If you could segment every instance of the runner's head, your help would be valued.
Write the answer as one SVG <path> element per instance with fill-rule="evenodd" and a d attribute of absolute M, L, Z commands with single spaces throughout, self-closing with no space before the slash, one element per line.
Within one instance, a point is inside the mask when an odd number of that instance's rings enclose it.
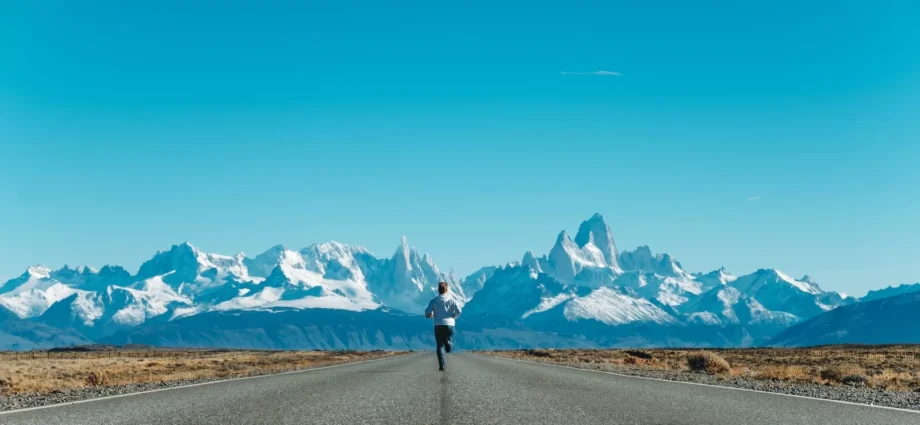
<path fill-rule="evenodd" d="M 446 294 L 448 291 L 448 285 L 446 282 L 442 281 L 438 283 L 438 292 L 441 294 Z"/>

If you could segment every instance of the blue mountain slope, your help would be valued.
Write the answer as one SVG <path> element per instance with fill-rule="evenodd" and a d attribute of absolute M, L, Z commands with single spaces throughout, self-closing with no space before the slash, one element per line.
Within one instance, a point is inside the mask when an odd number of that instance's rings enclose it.
<path fill-rule="evenodd" d="M 920 343 L 920 292 L 912 292 L 892 297 L 841 307 L 815 317 L 786 330 L 769 342 L 769 345 L 782 346 L 806 346 L 836 344 L 887 344 Z"/>
<path fill-rule="evenodd" d="M 26 350 L 88 344 L 92 342 L 73 329 L 62 329 L 18 318 L 15 314 L 0 306 L 0 350 Z"/>

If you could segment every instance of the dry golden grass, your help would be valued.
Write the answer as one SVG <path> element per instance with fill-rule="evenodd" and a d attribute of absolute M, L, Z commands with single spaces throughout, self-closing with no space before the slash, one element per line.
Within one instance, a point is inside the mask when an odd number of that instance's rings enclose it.
<path fill-rule="evenodd" d="M 46 392 L 86 386 L 108 386 L 128 384 L 187 380 L 205 378 L 227 378 L 276 372 L 371 359 L 395 355 L 400 352 L 369 351 L 187 351 L 170 351 L 144 352 L 131 351 L 70 353 L 40 353 L 34 359 L 27 355 L 0 354 L 0 393 L 7 394 L 22 392 Z"/>
<path fill-rule="evenodd" d="M 745 378 L 825 385 L 863 385 L 874 388 L 902 391 L 920 391 L 920 346 L 874 347 L 831 347 L 792 349 L 724 349 L 714 350 L 705 356 L 712 355 L 726 360 L 727 367 L 704 368 L 709 372 L 723 377 L 740 376 Z M 577 364 L 596 368 L 613 367 L 658 369 L 691 373 L 690 360 L 704 352 L 699 350 L 663 349 L 633 350 L 553 349 L 490 351 L 482 354 L 556 363 Z"/>

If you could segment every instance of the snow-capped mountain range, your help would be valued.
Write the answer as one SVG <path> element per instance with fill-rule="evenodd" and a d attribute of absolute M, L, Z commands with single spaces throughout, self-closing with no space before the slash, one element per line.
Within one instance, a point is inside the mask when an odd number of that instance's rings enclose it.
<path fill-rule="evenodd" d="M 752 337 L 743 342 L 748 344 L 772 331 L 777 331 L 823 312 L 855 301 L 840 293 L 823 290 L 807 276 L 797 280 L 775 269 L 762 269 L 743 276 L 730 275 L 724 268 L 703 274 L 686 272 L 677 260 L 668 254 L 654 254 L 646 245 L 631 251 L 618 252 L 610 229 L 601 215 L 596 214 L 581 225 L 574 240 L 562 231 L 548 255 L 537 258 L 528 251 L 521 261 L 504 267 L 495 272 L 468 304 L 468 310 L 479 313 L 504 311 L 521 319 L 562 322 L 595 321 L 611 326 L 655 323 L 664 326 L 743 326 Z M 551 316 L 543 320 L 538 316 Z"/>
<path fill-rule="evenodd" d="M 0 286 L 0 305 L 22 319 L 31 319 L 61 327 L 75 327 L 94 337 L 103 336 L 119 329 L 134 327 L 152 320 L 167 321 L 212 311 L 245 310 L 268 310 L 278 308 L 308 309 L 313 308 L 361 311 L 386 307 L 416 313 L 423 311 L 440 280 L 448 281 L 457 300 L 465 302 L 463 288 L 453 275 L 442 273 L 429 256 L 420 254 L 403 239 L 393 257 L 379 259 L 362 247 L 346 245 L 334 242 L 312 245 L 297 251 L 278 245 L 253 258 L 240 254 L 230 256 L 203 252 L 189 243 L 175 245 L 143 263 L 135 276 L 118 266 L 106 266 L 99 270 L 83 267 L 52 270 L 43 266 L 30 266 L 24 274 Z"/>
<path fill-rule="evenodd" d="M 448 282 L 453 296 L 465 306 L 465 322 L 485 335 L 494 335 L 500 326 L 545 335 L 569 335 L 587 345 L 659 344 L 753 345 L 791 326 L 837 307 L 858 301 L 843 294 L 822 289 L 808 276 L 796 279 L 774 269 L 762 269 L 738 277 L 721 268 L 707 273 L 690 273 L 671 254 L 656 254 L 647 246 L 619 252 L 609 225 L 599 213 L 580 224 L 574 239 L 563 231 L 545 256 L 526 251 L 520 261 L 482 268 L 462 279 L 441 271 L 430 256 L 420 253 L 403 238 L 392 256 L 379 258 L 363 247 L 330 242 L 293 250 L 277 245 L 254 257 L 207 253 L 186 242 L 157 253 L 133 274 L 118 266 L 65 268 L 54 270 L 37 265 L 0 286 L 0 306 L 19 318 L 59 328 L 74 329 L 93 340 L 143 329 L 148 336 L 154 327 L 169 324 L 173 330 L 196 317 L 225 317 L 253 312 L 266 312 L 335 310 L 357 315 L 371 310 L 381 314 L 420 315 L 440 280 Z M 379 343 L 365 343 L 361 346 L 396 344 L 384 334 Z M 641 340 L 635 331 L 626 330 L 643 326 Z M 514 344 L 514 339 L 505 338 L 503 344 Z"/>

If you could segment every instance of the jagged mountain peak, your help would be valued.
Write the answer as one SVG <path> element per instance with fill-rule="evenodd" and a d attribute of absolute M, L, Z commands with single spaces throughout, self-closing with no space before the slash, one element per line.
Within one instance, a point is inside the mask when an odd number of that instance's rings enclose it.
<path fill-rule="evenodd" d="M 190 268 L 198 269 L 198 250 L 188 242 L 172 245 L 168 250 L 158 250 L 156 254 L 149 260 L 143 263 L 138 272 L 138 278 L 143 279 L 181 269 Z"/>
<path fill-rule="evenodd" d="M 542 272 L 542 268 L 540 265 L 539 261 L 532 251 L 528 250 L 524 255 L 520 263 L 524 267 L 528 267 L 533 270 L 537 272 Z"/>
<path fill-rule="evenodd" d="M 296 267 L 298 263 L 283 265 L 280 263 L 273 267 L 271 271 L 261 284 L 264 286 L 282 286 L 291 282 L 291 276 L 285 271 Z"/>
<path fill-rule="evenodd" d="M 352 263 L 355 255 L 360 254 L 369 254 L 368 250 L 362 246 L 345 244 L 334 241 L 330 241 L 324 243 L 314 244 L 300 250 L 300 254 L 312 260 L 320 262 L 335 261 L 342 263 Z"/>
<path fill-rule="evenodd" d="M 438 268 L 433 259 L 428 253 L 422 253 L 415 247 L 409 244 L 406 237 L 402 235 L 400 245 L 390 260 L 397 264 L 406 273 L 410 273 L 419 268 L 426 269 L 419 272 L 424 273 L 429 268 L 439 274 Z"/>
<path fill-rule="evenodd" d="M 277 265 L 284 254 L 288 250 L 284 245 L 276 244 L 253 258 L 243 258 L 242 261 L 251 276 L 264 278 L 269 276 L 275 266 Z"/>
<path fill-rule="evenodd" d="M 65 264 L 59 269 L 53 272 L 60 273 L 83 274 L 89 274 L 96 273 L 97 270 L 89 266 L 75 266 L 71 267 L 69 264 Z"/>
<path fill-rule="evenodd" d="M 652 272 L 664 276 L 683 276 L 688 275 L 683 269 L 682 265 L 671 255 L 667 253 L 654 254 L 648 245 L 642 245 L 631 251 L 624 251 L 619 255 L 620 265 L 625 271 L 641 271 Z"/>
<path fill-rule="evenodd" d="M 402 235 L 400 239 L 400 243 L 392 257 L 393 261 L 398 261 L 404 264 L 407 270 L 411 270 L 412 264 L 412 257 L 415 251 L 409 244 L 406 236 Z"/>
<path fill-rule="evenodd" d="M 331 253 L 342 254 L 342 255 L 350 253 L 366 253 L 369 251 L 361 245 L 351 245 L 342 243 L 335 241 L 329 241 L 323 243 L 313 244 L 301 250 L 302 252 L 308 250 L 320 253 Z"/>
<path fill-rule="evenodd" d="M 532 268 L 548 274 L 566 284 L 575 284 L 577 279 L 581 284 L 592 287 L 609 283 L 618 275 L 624 273 L 617 258 L 618 254 L 609 227 L 599 214 L 595 214 L 592 218 L 582 223 L 575 240 L 571 239 L 566 231 L 560 232 L 553 247 L 547 256 L 536 261 L 539 267 L 533 267 L 533 261 L 527 258 Z"/>
<path fill-rule="evenodd" d="M 130 274 L 124 267 L 116 265 L 106 265 L 99 269 L 97 274 L 102 275 L 120 274 L 118 275 L 126 274 Z"/>
<path fill-rule="evenodd" d="M 574 241 L 576 245 L 582 248 L 588 245 L 592 245 L 598 248 L 602 252 L 604 260 L 607 266 L 613 268 L 619 268 L 618 263 L 618 255 L 611 229 L 601 214 L 595 213 L 592 217 L 585 221 L 580 225 Z"/>
<path fill-rule="evenodd" d="M 558 245 L 562 245 L 568 243 L 574 243 L 569 236 L 566 230 L 562 230 L 557 236 L 555 244 Z"/>
<path fill-rule="evenodd" d="M 775 284 L 780 283 L 789 285 L 804 292 L 812 294 L 818 294 L 822 292 L 818 286 L 813 283 L 794 279 L 788 275 L 777 269 L 773 268 L 766 268 L 762 269 L 759 269 L 751 275 L 758 278 L 751 281 L 752 284 L 759 284 L 763 285 L 768 284 Z"/>
<path fill-rule="evenodd" d="M 189 249 L 194 251 L 198 251 L 198 248 L 188 241 L 184 241 L 174 246 L 183 249 Z"/>
<path fill-rule="evenodd" d="M 866 302 L 912 292 L 920 292 L 920 283 L 907 284 L 906 283 L 895 286 L 890 285 L 883 289 L 873 290 L 869 291 L 865 296 L 859 300 L 863 302 Z"/>
<path fill-rule="evenodd" d="M 267 249 L 257 256 L 269 255 L 273 255 L 275 256 L 279 255 L 287 249 L 283 244 L 277 244 Z"/>
<path fill-rule="evenodd" d="M 709 283 L 716 283 L 724 285 L 733 281 L 737 279 L 737 276 L 732 275 L 724 266 L 719 268 L 704 275 L 701 275 L 703 281 Z"/>

